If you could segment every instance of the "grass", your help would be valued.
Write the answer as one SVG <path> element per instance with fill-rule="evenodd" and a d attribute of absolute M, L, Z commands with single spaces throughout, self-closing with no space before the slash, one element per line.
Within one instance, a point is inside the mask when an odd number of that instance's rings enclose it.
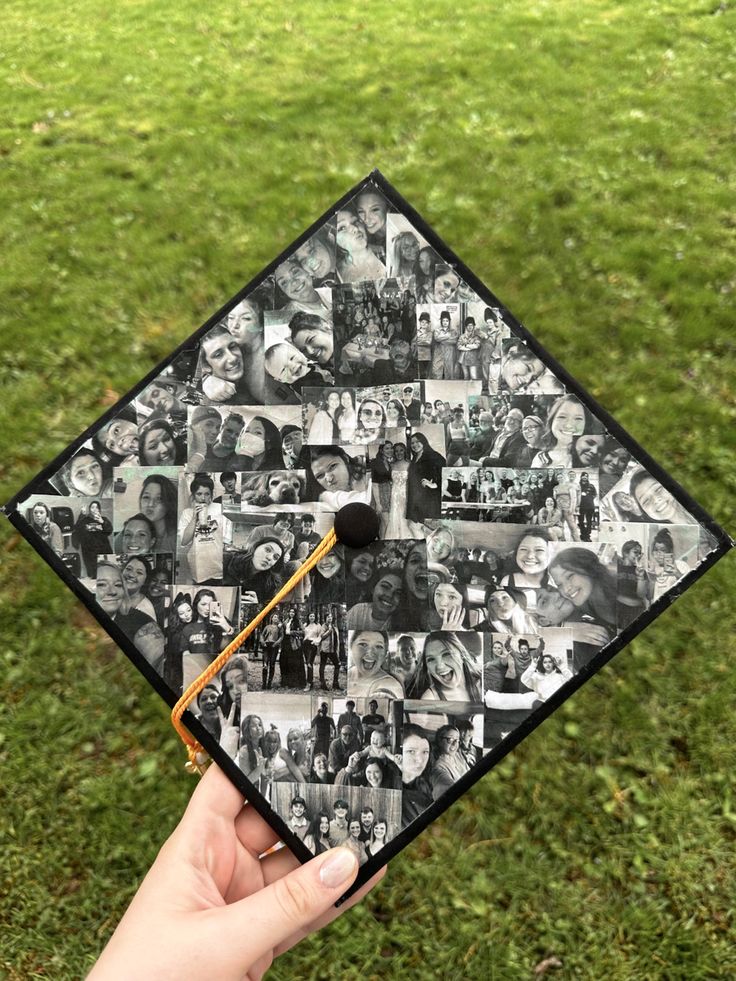
<path fill-rule="evenodd" d="M 708 0 L 447 3 L 377 0 L 361 5 L 195 2 L 10 0 L 4 4 L 0 60 L 0 222 L 1 440 L 0 499 L 5 500 L 360 177 L 377 165 L 554 354 L 733 533 L 736 495 L 733 154 L 734 3 Z M 548 978 L 697 980 L 736 976 L 734 746 L 733 557 L 711 571 L 595 679 L 393 863 L 385 884 L 359 908 L 276 963 L 272 978 L 533 978 L 535 965 L 555 956 Z M 0 970 L 10 979 L 79 977 L 90 967 L 192 790 L 163 705 L 54 576 L 4 522 L 0 527 L 3 697 L 0 701 L 1 809 L 7 833 L 0 855 Z"/>

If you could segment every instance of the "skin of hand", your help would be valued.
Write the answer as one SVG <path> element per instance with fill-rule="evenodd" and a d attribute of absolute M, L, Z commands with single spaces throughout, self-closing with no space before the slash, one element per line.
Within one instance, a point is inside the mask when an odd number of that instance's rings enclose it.
<path fill-rule="evenodd" d="M 233 759 L 238 752 L 240 735 L 239 728 L 233 722 L 236 709 L 236 705 L 233 701 L 227 720 L 218 705 L 217 711 L 221 729 L 220 734 L 219 744 L 224 751 Z"/>
<path fill-rule="evenodd" d="M 610 639 L 610 635 L 606 628 L 597 624 L 581 623 L 576 623 L 570 624 L 574 641 L 600 647 L 606 646 Z"/>
<path fill-rule="evenodd" d="M 261 979 L 275 957 L 329 922 L 364 896 L 382 876 L 380 872 L 337 911 L 333 906 L 354 880 L 358 870 L 357 857 L 346 848 L 331 849 L 301 867 L 286 847 L 259 860 L 261 854 L 278 842 L 278 836 L 250 806 L 214 763 L 201 779 L 177 828 L 167 840 L 94 968 L 87 981 L 128 981 L 131 977 L 155 981 L 199 981 L 203 978 L 232 981 Z"/>
<path fill-rule="evenodd" d="M 223 379 L 216 378 L 213 376 L 208 376 L 207 381 L 207 394 L 210 399 L 220 401 L 224 401 L 234 395 L 237 389 L 233 383 Z"/>
<path fill-rule="evenodd" d="M 189 452 L 190 462 L 196 457 L 200 457 L 204 460 L 206 453 L 206 441 L 203 433 L 202 424 L 191 426 L 189 437 L 190 441 Z"/>
<path fill-rule="evenodd" d="M 462 625 L 464 616 L 464 609 L 462 606 L 458 606 L 445 611 L 443 619 L 442 630 L 453 630 L 462 629 Z"/>

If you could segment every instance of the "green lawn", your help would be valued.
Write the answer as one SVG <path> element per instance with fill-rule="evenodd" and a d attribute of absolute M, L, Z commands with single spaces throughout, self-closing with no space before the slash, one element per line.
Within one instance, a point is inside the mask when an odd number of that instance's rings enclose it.
<path fill-rule="evenodd" d="M 8 498 L 353 183 L 377 165 L 559 360 L 734 534 L 736 527 L 734 252 L 736 233 L 733 139 L 736 3 L 714 0 L 450 3 L 376 0 L 362 4 L 141 0 L 5 0 L 0 41 L 0 334 L 1 338 L 0 501 Z M 559 958 L 545 978 L 694 980 L 736 977 L 736 878 L 734 561 L 731 555 L 695 586 L 596 678 L 394 862 L 385 883 L 361 906 L 275 964 L 272 978 L 531 979 L 543 958 Z M 8 831 L 0 852 L 0 974 L 11 979 L 80 977 L 93 961 L 192 790 L 164 705 L 4 519 L 0 522 L 3 697 L 0 701 L 0 824 Z"/>

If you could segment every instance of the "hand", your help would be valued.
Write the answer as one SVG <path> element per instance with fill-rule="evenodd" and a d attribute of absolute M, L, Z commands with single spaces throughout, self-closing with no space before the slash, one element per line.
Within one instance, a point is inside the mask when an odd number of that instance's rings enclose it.
<path fill-rule="evenodd" d="M 348 759 L 347 768 L 350 772 L 355 772 L 359 768 L 360 764 L 360 755 L 358 752 L 354 752 Z"/>
<path fill-rule="evenodd" d="M 575 642 L 583 643 L 598 647 L 603 647 L 609 642 L 610 638 L 608 630 L 606 628 L 596 624 L 582 623 L 571 623 L 572 635 Z"/>
<path fill-rule="evenodd" d="M 190 462 L 195 456 L 200 455 L 204 461 L 207 449 L 205 437 L 203 432 L 202 423 L 192 426 L 189 432 L 189 456 Z"/>
<path fill-rule="evenodd" d="M 462 606 L 458 606 L 445 610 L 443 617 L 443 624 L 442 629 L 451 631 L 461 629 L 464 616 L 464 610 Z"/>
<path fill-rule="evenodd" d="M 252 590 L 247 590 L 242 593 L 241 598 L 242 602 L 250 604 L 258 604 L 258 598 L 256 592 Z"/>
<path fill-rule="evenodd" d="M 352 852 L 343 848 L 331 849 L 301 867 L 286 847 L 259 860 L 259 856 L 278 842 L 278 837 L 216 766 L 212 764 L 197 786 L 180 824 L 164 845 L 88 979 L 92 981 L 122 981 L 129 978 L 166 979 L 175 977 L 180 981 L 261 979 L 275 957 L 329 922 L 360 899 L 382 876 L 381 872 L 337 911 L 333 905 L 356 878 L 359 863 Z"/>
<path fill-rule="evenodd" d="M 239 741 L 239 728 L 233 724 L 237 703 L 233 702 L 227 720 L 219 706 L 217 710 L 219 719 L 221 732 L 219 742 L 220 746 L 228 756 L 234 759 L 238 753 Z"/>
<path fill-rule="evenodd" d="M 207 398 L 216 402 L 225 402 L 232 398 L 236 393 L 237 389 L 234 383 L 210 375 L 202 382 L 203 391 Z"/>

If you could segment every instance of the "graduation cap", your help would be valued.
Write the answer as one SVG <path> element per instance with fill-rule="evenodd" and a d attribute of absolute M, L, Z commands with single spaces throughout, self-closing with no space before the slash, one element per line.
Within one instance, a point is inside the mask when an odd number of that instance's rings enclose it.
<path fill-rule="evenodd" d="M 731 539 L 571 376 L 458 258 L 379 172 L 373 171 L 63 452 L 3 508 L 9 519 L 74 592 L 170 707 L 197 681 L 203 697 L 189 699 L 181 721 L 203 752 L 215 760 L 302 861 L 311 854 L 288 823 L 294 799 L 314 814 L 344 800 L 353 816 L 368 806 L 386 819 L 392 839 L 360 869 L 356 889 L 543 720 L 731 547 Z M 384 720 L 377 731 L 359 722 L 375 699 Z M 343 713 L 344 697 L 356 702 L 356 713 Z M 336 783 L 323 780 L 325 758 Z M 416 397 L 404 403 L 408 383 Z"/>

